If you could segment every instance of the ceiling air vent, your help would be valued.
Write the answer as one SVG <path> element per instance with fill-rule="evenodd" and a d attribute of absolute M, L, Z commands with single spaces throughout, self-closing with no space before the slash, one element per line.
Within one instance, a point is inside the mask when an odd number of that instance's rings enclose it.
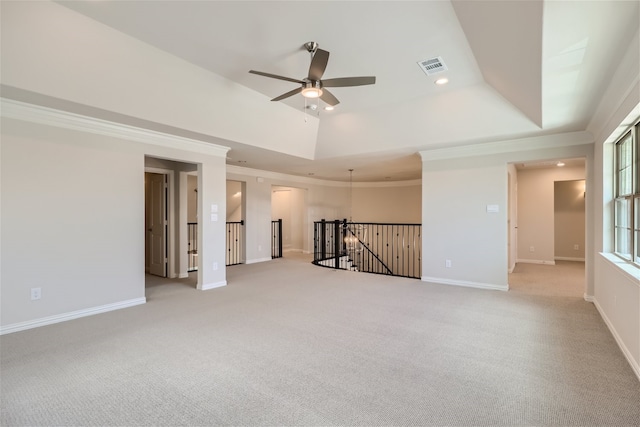
<path fill-rule="evenodd" d="M 437 57 L 435 58 L 429 59 L 417 62 L 423 71 L 429 76 L 445 71 L 448 69 L 444 63 L 441 57 Z"/>

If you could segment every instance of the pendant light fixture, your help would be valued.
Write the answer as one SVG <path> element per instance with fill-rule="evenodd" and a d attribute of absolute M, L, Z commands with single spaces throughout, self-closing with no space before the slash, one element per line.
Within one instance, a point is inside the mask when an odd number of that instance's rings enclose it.
<path fill-rule="evenodd" d="M 355 250 L 359 241 L 358 237 L 354 233 L 353 229 L 349 228 L 350 223 L 353 228 L 352 219 L 352 199 L 353 177 L 353 173 L 354 169 L 349 169 L 350 174 L 349 189 L 349 220 L 347 224 L 347 227 L 344 232 L 345 233 L 344 240 L 349 250 Z"/>

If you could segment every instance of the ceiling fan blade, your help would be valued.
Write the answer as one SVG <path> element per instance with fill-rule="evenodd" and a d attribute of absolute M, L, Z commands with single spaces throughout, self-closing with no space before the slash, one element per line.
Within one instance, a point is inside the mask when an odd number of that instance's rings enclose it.
<path fill-rule="evenodd" d="M 340 101 L 331 93 L 327 90 L 323 88 L 323 93 L 320 97 L 324 102 L 332 106 L 334 106 L 340 103 Z"/>
<path fill-rule="evenodd" d="M 360 77 L 348 77 L 327 79 L 322 81 L 322 87 L 342 87 L 353 86 L 368 85 L 375 84 L 376 80 L 376 76 L 364 76 Z"/>
<path fill-rule="evenodd" d="M 304 82 L 300 80 L 286 77 L 268 73 L 252 70 L 248 71 L 250 73 L 267 77 L 286 81 L 302 84 L 304 84 Z"/>
<path fill-rule="evenodd" d="M 286 98 L 290 97 L 301 92 L 302 90 L 301 86 L 300 88 L 295 89 L 279 96 L 271 100 L 272 101 L 279 101 Z"/>
<path fill-rule="evenodd" d="M 321 49 L 317 49 L 312 59 L 309 70 L 308 79 L 313 81 L 320 80 L 326 68 L 328 62 L 329 56 L 329 52 Z"/>

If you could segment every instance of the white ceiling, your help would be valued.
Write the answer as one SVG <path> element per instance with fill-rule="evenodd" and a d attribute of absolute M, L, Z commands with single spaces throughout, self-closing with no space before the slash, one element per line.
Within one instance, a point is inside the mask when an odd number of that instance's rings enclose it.
<path fill-rule="evenodd" d="M 302 44 L 313 40 L 331 54 L 324 78 L 376 75 L 376 85 L 330 89 L 341 102 L 333 112 L 321 111 L 315 160 L 303 159 L 230 141 L 229 164 L 327 179 L 348 180 L 348 168 L 354 168 L 354 181 L 372 181 L 416 179 L 421 176 L 420 150 L 451 145 L 464 145 L 586 129 L 612 74 L 638 30 L 639 1 L 410 1 L 406 2 L 270 1 L 63 1 L 57 2 L 107 25 L 264 95 L 264 102 L 295 88 L 296 84 L 247 73 L 252 69 L 301 79 L 307 75 L 310 57 Z M 435 76 L 427 76 L 416 62 L 438 56 L 442 58 L 449 70 L 440 73 L 451 81 L 445 86 L 434 85 Z M 287 99 L 286 104 L 301 111 L 300 120 L 304 120 L 304 98 L 299 95 Z"/>

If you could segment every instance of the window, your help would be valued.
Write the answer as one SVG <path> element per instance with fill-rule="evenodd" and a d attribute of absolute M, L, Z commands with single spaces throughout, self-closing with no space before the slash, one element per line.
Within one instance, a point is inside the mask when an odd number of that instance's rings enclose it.
<path fill-rule="evenodd" d="M 638 142 L 640 124 L 639 122 L 615 144 L 615 192 L 614 215 L 614 246 L 616 255 L 640 265 L 640 186 L 638 182 L 639 172 L 638 156 L 640 151 Z"/>

